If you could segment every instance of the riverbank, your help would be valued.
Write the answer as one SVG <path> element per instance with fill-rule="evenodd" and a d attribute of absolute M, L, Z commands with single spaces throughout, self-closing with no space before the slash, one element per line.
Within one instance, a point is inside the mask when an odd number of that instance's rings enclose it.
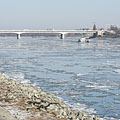
<path fill-rule="evenodd" d="M 59 99 L 52 94 L 41 91 L 39 88 L 36 88 L 30 85 L 25 85 L 15 80 L 13 80 L 0 73 L 0 106 L 3 110 L 5 118 L 6 117 L 8 112 L 12 115 L 11 116 L 15 118 L 15 120 L 55 120 L 98 120 L 98 118 L 93 118 L 90 116 L 80 111 L 74 110 L 72 110 L 67 106 L 63 103 L 65 102 L 60 99 Z M 5 119 L 0 119 L 0 120 L 4 120 Z M 7 119 L 10 120 L 14 120 L 12 119 Z M 8 111 L 7 113 L 5 112 Z M 1 113 L 0 116 L 1 118 Z"/>
<path fill-rule="evenodd" d="M 1 107 L 0 108 L 0 120 L 18 120 L 15 116 L 11 115 L 8 111 Z"/>
<path fill-rule="evenodd" d="M 120 40 L 120 37 L 114 37 L 106 36 L 103 36 L 94 38 L 96 40 Z"/>

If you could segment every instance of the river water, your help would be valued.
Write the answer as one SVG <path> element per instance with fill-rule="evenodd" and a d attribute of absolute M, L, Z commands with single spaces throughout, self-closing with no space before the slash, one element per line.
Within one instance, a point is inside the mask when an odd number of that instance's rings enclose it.
<path fill-rule="evenodd" d="M 104 120 L 120 120 L 120 40 L 91 40 L 89 44 L 84 42 L 78 43 L 76 38 L 67 38 L 63 40 L 58 39 L 60 38 L 44 37 L 34 38 L 23 38 L 20 40 L 16 40 L 16 38 L 0 38 L 0 71 L 8 76 L 20 81 L 21 82 L 27 84 L 31 84 L 35 86 L 39 87 L 44 91 L 52 93 L 61 98 L 72 108 L 81 110 L 92 115 L 96 115 L 100 116 Z"/>

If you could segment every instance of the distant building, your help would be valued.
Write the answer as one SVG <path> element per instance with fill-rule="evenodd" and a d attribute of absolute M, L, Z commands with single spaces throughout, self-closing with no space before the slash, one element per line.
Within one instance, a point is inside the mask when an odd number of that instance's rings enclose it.
<path fill-rule="evenodd" d="M 96 24 L 93 25 L 93 30 L 97 30 Z"/>

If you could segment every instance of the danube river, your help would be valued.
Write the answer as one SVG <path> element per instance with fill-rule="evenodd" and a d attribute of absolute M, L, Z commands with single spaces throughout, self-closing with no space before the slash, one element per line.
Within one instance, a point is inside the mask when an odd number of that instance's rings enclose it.
<path fill-rule="evenodd" d="M 38 38 L 23 38 L 19 40 L 15 38 L 0 38 L 0 72 L 4 73 L 8 76 L 26 84 L 31 84 L 35 86 L 39 87 L 44 91 L 52 93 L 61 98 L 72 108 L 81 110 L 93 115 L 97 115 L 106 120 L 120 120 L 120 40 L 91 40 L 89 44 L 84 42 L 78 43 L 76 38 L 67 38 L 64 40 L 60 40 L 59 38 L 45 37 L 40 37 Z"/>

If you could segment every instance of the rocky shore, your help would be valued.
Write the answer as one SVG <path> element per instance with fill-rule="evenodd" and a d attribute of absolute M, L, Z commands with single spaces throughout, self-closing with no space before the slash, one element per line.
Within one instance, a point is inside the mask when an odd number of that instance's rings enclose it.
<path fill-rule="evenodd" d="M 30 85 L 25 85 L 15 80 L 13 80 L 0 73 L 0 107 L 1 108 L 3 109 L 2 111 L 4 111 L 5 110 L 4 114 L 6 114 L 6 115 L 3 116 L 7 116 L 6 109 L 11 115 L 12 116 L 14 116 L 14 119 L 17 120 L 98 120 L 98 118 L 96 117 L 92 118 L 91 116 L 84 113 L 80 111 L 70 109 L 64 102 L 63 100 L 59 99 L 52 94 L 41 91 L 39 88 L 36 88 Z M 0 113 L 0 116 L 0 120 L 4 120 L 1 115 Z M 9 117 L 9 119 L 7 120 L 14 120 Z M 0 110 L 1 113 L 1 110 L 0 108 Z"/>

